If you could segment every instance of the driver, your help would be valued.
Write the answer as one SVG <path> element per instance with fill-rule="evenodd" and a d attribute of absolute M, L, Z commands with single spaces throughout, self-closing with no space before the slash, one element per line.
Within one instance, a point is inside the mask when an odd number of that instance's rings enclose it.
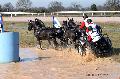
<path fill-rule="evenodd" d="M 35 24 L 41 28 L 45 27 L 44 23 L 40 20 L 37 18 L 35 18 Z"/>
<path fill-rule="evenodd" d="M 87 22 L 88 23 L 86 27 L 87 27 L 86 32 L 86 33 L 88 37 L 88 41 L 91 42 L 95 42 L 99 40 L 101 38 L 99 32 L 98 34 L 98 29 L 96 28 L 96 24 L 93 23 L 91 19 L 88 19 Z"/>
<path fill-rule="evenodd" d="M 96 24 L 92 22 L 91 18 L 88 18 L 88 16 L 85 13 L 83 17 L 84 18 L 84 21 L 81 23 L 80 29 L 82 29 L 85 30 L 86 34 L 87 34 L 87 40 L 90 42 L 93 41 L 97 40 L 97 39 L 94 39 L 94 36 L 99 36 L 98 29 L 97 29 L 97 25 Z M 99 37 L 98 37 L 99 40 Z M 93 39 L 94 39 L 94 40 Z"/>

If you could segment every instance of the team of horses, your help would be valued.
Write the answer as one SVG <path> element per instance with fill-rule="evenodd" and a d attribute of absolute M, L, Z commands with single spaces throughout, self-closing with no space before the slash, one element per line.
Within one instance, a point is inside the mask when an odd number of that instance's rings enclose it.
<path fill-rule="evenodd" d="M 61 40 L 60 41 L 61 46 L 62 45 L 66 45 L 64 44 L 68 45 L 68 41 L 70 41 L 70 44 L 75 43 L 77 40 L 82 34 L 82 33 L 79 28 L 80 27 L 75 26 L 77 25 L 75 24 L 73 19 L 71 19 L 67 22 L 68 21 L 63 21 L 63 22 L 62 26 L 64 27 L 56 28 L 52 28 L 45 26 L 45 24 L 40 20 L 36 18 L 35 21 L 30 20 L 28 24 L 28 29 L 29 31 L 34 30 L 34 34 L 37 39 L 37 40 L 39 43 L 41 49 L 42 49 L 41 45 L 41 41 L 44 40 L 48 40 L 49 44 L 51 44 L 50 40 L 51 42 L 52 40 L 56 47 L 58 43 L 57 44 L 57 39 Z"/>
<path fill-rule="evenodd" d="M 63 21 L 62 26 L 63 27 L 58 28 L 50 27 L 52 28 L 45 26 L 45 25 L 41 20 L 36 18 L 35 21 L 30 20 L 28 24 L 28 29 L 29 31 L 34 30 L 34 36 L 36 37 L 41 49 L 43 49 L 42 46 L 42 40 L 48 40 L 49 44 L 50 45 L 54 45 L 55 49 L 56 48 L 60 46 L 61 47 L 68 47 L 72 45 L 76 48 L 81 55 L 83 55 L 83 51 L 81 54 L 81 48 L 83 47 L 80 41 L 80 40 L 83 41 L 83 40 L 86 41 L 86 45 L 85 47 L 87 47 L 87 46 L 90 47 L 90 45 L 88 45 L 88 42 L 86 38 L 86 34 L 85 31 L 80 29 L 79 26 L 81 25 L 77 25 L 74 21 L 72 17 L 72 19 L 69 19 L 65 21 Z M 58 44 L 58 40 L 60 41 Z M 52 40 L 52 44 L 51 42 Z M 106 41 L 105 43 L 107 43 Z M 106 47 L 108 47 L 107 45 Z M 94 47 L 95 49 L 95 46 Z"/>

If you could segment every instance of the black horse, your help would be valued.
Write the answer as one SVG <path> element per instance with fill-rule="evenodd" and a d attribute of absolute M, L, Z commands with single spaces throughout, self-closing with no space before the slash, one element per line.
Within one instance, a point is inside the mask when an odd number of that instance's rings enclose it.
<path fill-rule="evenodd" d="M 40 28 L 46 28 L 45 25 L 40 19 L 36 18 L 35 19 L 35 25 L 39 27 Z"/>
<path fill-rule="evenodd" d="M 62 27 L 63 26 L 65 30 L 71 29 L 75 29 L 77 25 L 75 23 L 73 19 L 74 18 L 70 19 L 68 17 L 68 21 L 66 20 L 67 21 L 63 21 Z"/>
<path fill-rule="evenodd" d="M 79 29 L 79 28 L 75 23 L 73 19 L 72 17 L 72 19 L 68 19 L 68 21 L 66 20 L 67 21 L 63 21 L 62 27 L 63 26 L 65 32 L 64 33 L 64 38 L 65 38 L 68 45 L 74 44 L 75 46 L 77 44 L 80 39 L 80 37 L 84 34 L 82 30 Z M 70 42 L 70 43 L 67 42 L 71 41 Z"/>
<path fill-rule="evenodd" d="M 42 29 L 39 25 L 38 27 L 35 23 L 35 21 L 30 20 L 28 24 L 28 29 L 29 31 L 34 30 L 34 34 L 37 39 L 37 40 L 39 43 L 41 50 L 42 48 L 41 44 L 42 40 L 48 40 L 48 41 L 51 46 L 51 42 L 49 41 L 53 41 L 56 46 L 57 42 L 56 44 L 56 40 L 55 36 L 56 38 L 55 31 L 50 29 L 44 29 L 46 28 Z"/>
<path fill-rule="evenodd" d="M 68 18 L 68 27 L 72 29 L 75 27 L 76 27 L 76 25 L 73 18 L 71 19 Z"/>
<path fill-rule="evenodd" d="M 57 43 L 56 41 L 56 46 L 60 46 L 65 45 L 65 38 L 63 37 L 64 33 L 64 31 L 62 27 L 60 28 L 53 28 L 55 27 L 51 28 L 45 27 L 45 24 L 40 20 L 36 18 L 35 21 L 35 25 L 39 27 L 40 29 L 45 30 L 51 30 L 52 34 L 53 32 L 54 38 L 55 40 L 56 38 Z M 58 41 L 59 41 L 59 42 L 58 43 Z"/>

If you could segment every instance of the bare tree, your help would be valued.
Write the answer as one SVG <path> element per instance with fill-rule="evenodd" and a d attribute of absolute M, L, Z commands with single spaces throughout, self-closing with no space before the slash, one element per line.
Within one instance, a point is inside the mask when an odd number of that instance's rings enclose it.
<path fill-rule="evenodd" d="M 81 6 L 80 3 L 74 2 L 73 3 L 72 1 L 71 6 L 70 5 L 67 9 L 71 11 L 77 11 L 81 10 Z"/>
<path fill-rule="evenodd" d="M 106 10 L 104 5 L 101 5 L 97 6 L 98 11 L 105 11 Z"/>
<path fill-rule="evenodd" d="M 0 11 L 2 11 L 2 6 L 0 4 Z"/>
<path fill-rule="evenodd" d="M 97 11 L 97 8 L 96 4 L 92 4 L 91 7 L 92 12 L 93 11 Z"/>
<path fill-rule="evenodd" d="M 48 6 L 48 10 L 51 12 L 61 11 L 65 9 L 64 8 L 62 4 L 62 2 L 55 1 L 51 1 L 53 2 L 50 2 Z"/>
<path fill-rule="evenodd" d="M 3 11 L 8 11 L 6 12 L 13 11 L 14 11 L 14 9 L 13 5 L 9 2 L 3 5 Z"/>
<path fill-rule="evenodd" d="M 48 12 L 48 10 L 44 7 L 34 7 L 27 10 L 29 12 L 41 13 Z"/>
<path fill-rule="evenodd" d="M 111 10 L 115 11 L 120 10 L 120 0 L 107 0 L 105 4 L 106 10 Z"/>
<path fill-rule="evenodd" d="M 25 11 L 31 7 L 32 3 L 30 0 L 18 0 L 16 4 L 16 8 L 21 10 Z"/>
<path fill-rule="evenodd" d="M 90 7 L 86 7 L 81 10 L 83 11 L 91 11 L 91 8 Z"/>

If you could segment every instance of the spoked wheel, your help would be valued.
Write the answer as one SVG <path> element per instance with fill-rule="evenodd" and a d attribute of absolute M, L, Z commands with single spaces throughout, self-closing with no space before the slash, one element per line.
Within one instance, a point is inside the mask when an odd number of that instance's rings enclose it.
<path fill-rule="evenodd" d="M 108 50 L 107 55 L 107 56 L 111 56 L 113 52 L 112 43 L 110 39 L 108 38 L 110 37 L 105 37 L 107 50 Z"/>
<path fill-rule="evenodd" d="M 103 55 L 101 51 L 99 50 L 101 49 L 98 49 L 94 48 L 94 53 L 96 56 L 97 57 L 102 57 Z"/>
<path fill-rule="evenodd" d="M 88 53 L 91 53 L 95 55 L 95 50 L 93 49 L 95 49 L 93 45 L 88 42 L 86 42 L 84 46 L 85 55 Z M 89 51 L 90 52 L 88 52 L 88 51 Z"/>
<path fill-rule="evenodd" d="M 112 48 L 112 44 L 111 40 L 107 37 L 105 39 L 108 43 L 109 47 Z"/>

